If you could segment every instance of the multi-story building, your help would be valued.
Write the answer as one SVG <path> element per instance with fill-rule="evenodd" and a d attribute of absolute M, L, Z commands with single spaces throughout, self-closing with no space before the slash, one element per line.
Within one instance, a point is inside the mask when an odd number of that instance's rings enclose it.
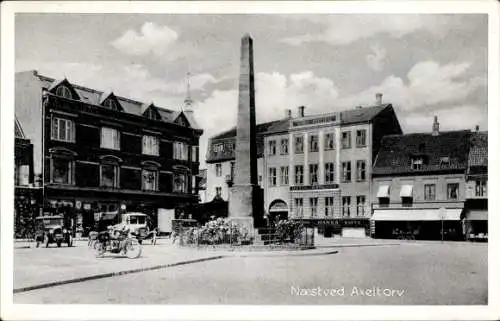
<path fill-rule="evenodd" d="M 16 115 L 24 127 L 24 132 L 33 144 L 34 166 L 34 177 L 42 177 L 44 210 L 63 213 L 72 222 L 73 226 L 81 230 L 93 225 L 95 212 L 132 211 L 141 211 L 149 214 L 154 227 L 159 209 L 171 209 L 180 204 L 197 203 L 196 177 L 199 165 L 198 152 L 199 138 L 203 132 L 195 122 L 191 111 L 175 111 L 157 107 L 153 103 L 147 104 L 73 84 L 66 79 L 59 81 L 40 75 L 35 70 L 16 74 L 15 101 Z"/>
<path fill-rule="evenodd" d="M 488 230 L 488 195 L 487 191 L 488 175 L 488 136 L 487 132 L 480 132 L 477 126 L 476 131 L 471 133 L 470 138 L 470 145 L 467 170 L 465 179 L 466 181 L 466 192 L 465 209 L 466 207 L 465 234 L 466 238 L 473 239 L 487 238 Z"/>
<path fill-rule="evenodd" d="M 430 133 L 420 133 L 386 136 L 382 139 L 380 150 L 374 163 L 373 170 L 372 206 L 374 211 L 372 218 L 372 232 L 375 237 L 387 238 L 398 237 L 402 234 L 411 234 L 420 239 L 458 239 L 462 234 L 461 220 L 464 215 L 463 211 L 466 198 L 465 172 L 468 166 L 468 148 L 470 131 L 466 130 L 456 131 L 440 132 L 436 116 Z"/>
<path fill-rule="evenodd" d="M 383 104 L 379 93 L 376 106 L 357 108 L 334 113 L 305 116 L 304 107 L 299 107 L 298 117 L 291 117 L 291 111 L 287 120 L 276 123 L 265 133 L 264 181 L 265 209 L 270 215 L 285 218 L 302 219 L 325 227 L 325 235 L 330 235 L 334 226 L 341 227 L 342 234 L 346 236 L 365 236 L 369 226 L 371 186 L 371 168 L 382 137 L 389 134 L 401 134 L 401 129 L 397 117 L 391 104 Z"/>
<path fill-rule="evenodd" d="M 33 218 L 39 214 L 42 205 L 41 192 L 41 182 L 34 179 L 33 160 L 33 145 L 29 139 L 27 139 L 20 121 L 15 116 L 15 124 L 14 177 L 15 196 L 14 215 L 15 213 L 14 221 L 15 223 L 14 228 L 15 236 L 23 238 L 32 237 L 33 227 L 34 227 Z"/>
<path fill-rule="evenodd" d="M 236 134 L 236 128 L 231 129 L 216 135 L 209 139 L 208 148 L 206 156 L 206 164 L 207 168 L 206 179 L 206 202 L 210 202 L 216 198 L 228 201 L 229 193 L 229 188 L 232 184 L 234 175 Z M 266 131 L 272 125 L 281 121 L 273 121 L 256 125 L 257 151 L 258 183 L 262 188 L 262 172 L 263 138 L 262 133 Z"/>

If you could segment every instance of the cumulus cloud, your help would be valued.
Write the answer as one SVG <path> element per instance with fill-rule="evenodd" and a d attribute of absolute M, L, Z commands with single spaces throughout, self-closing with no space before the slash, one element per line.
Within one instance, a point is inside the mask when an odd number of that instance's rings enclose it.
<path fill-rule="evenodd" d="M 277 119 L 284 118 L 286 109 L 293 109 L 293 114 L 298 106 L 302 105 L 309 106 L 313 111 L 320 112 L 326 110 L 332 106 L 333 102 L 338 96 L 338 90 L 332 80 L 314 75 L 311 71 L 306 71 L 287 76 L 277 72 L 267 73 L 257 73 L 255 78 L 256 100 L 256 117 L 258 123 Z M 205 131 L 200 142 L 200 150 L 205 153 L 209 137 L 235 126 L 238 102 L 238 92 L 235 88 L 231 90 L 216 90 L 206 99 L 195 104 L 195 117 Z"/>
<path fill-rule="evenodd" d="M 397 105 L 401 110 L 413 110 L 441 104 L 460 103 L 473 92 L 482 87 L 486 86 L 486 77 L 479 77 L 465 78 L 464 74 L 470 66 L 468 62 L 452 63 L 441 65 L 434 61 L 425 61 L 418 63 L 410 69 L 407 75 L 407 83 L 402 78 L 392 75 L 383 80 L 381 84 L 370 87 L 356 94 L 340 98 L 337 103 L 343 106 L 349 106 L 373 104 L 375 93 L 382 92 L 389 102 Z"/>
<path fill-rule="evenodd" d="M 387 50 L 383 47 L 379 45 L 373 45 L 369 47 L 371 48 L 372 54 L 367 55 L 365 59 L 369 67 L 375 71 L 381 71 L 384 67 L 385 59 L 387 54 Z"/>
<path fill-rule="evenodd" d="M 349 44 L 363 38 L 369 38 L 379 34 L 384 33 L 396 38 L 400 38 L 406 35 L 419 30 L 424 30 L 439 36 L 443 36 L 450 28 L 447 23 L 451 18 L 444 15 L 437 17 L 433 15 L 399 14 L 361 14 L 357 15 L 337 14 L 335 15 L 330 15 L 323 19 L 313 18 L 313 22 L 324 25 L 324 30 L 320 33 L 296 35 L 282 39 L 281 42 L 296 46 L 306 42 L 325 42 L 337 45 L 344 45 Z M 305 19 L 310 19 L 306 16 Z"/>
<path fill-rule="evenodd" d="M 436 110 L 429 110 L 400 115 L 399 120 L 404 132 L 427 132 L 431 131 L 434 116 L 437 116 L 441 131 L 459 130 L 468 129 L 473 130 L 477 124 L 481 130 L 486 130 L 488 127 L 488 120 L 486 116 L 487 112 L 487 106 L 469 105 L 460 105 L 458 106 L 449 106 Z"/>
<path fill-rule="evenodd" d="M 164 55 L 167 51 L 169 46 L 178 39 L 178 33 L 167 26 L 158 26 L 151 22 L 147 22 L 143 24 L 139 33 L 134 30 L 128 29 L 122 36 L 111 43 L 117 49 L 127 54 L 137 56 L 147 54 L 151 52 L 158 56 Z"/>

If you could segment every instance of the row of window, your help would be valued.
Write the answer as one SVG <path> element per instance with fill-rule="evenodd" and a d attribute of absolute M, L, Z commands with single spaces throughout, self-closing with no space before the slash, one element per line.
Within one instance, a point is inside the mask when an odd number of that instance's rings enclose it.
<path fill-rule="evenodd" d="M 324 184 L 331 184 L 335 183 L 335 167 L 333 162 L 325 163 L 324 178 Z M 356 163 L 356 181 L 361 182 L 366 181 L 367 176 L 366 173 L 366 161 L 362 160 L 358 160 Z M 319 184 L 319 164 L 309 164 L 309 185 L 314 185 Z M 342 162 L 341 183 L 347 183 L 352 181 L 351 172 L 351 162 Z M 295 185 L 304 185 L 304 165 L 295 165 L 294 169 L 295 169 L 294 181 Z M 289 166 L 283 166 L 279 168 L 280 180 L 280 185 L 289 185 Z M 269 168 L 269 186 L 277 186 L 277 168 Z"/>
<path fill-rule="evenodd" d="M 51 160 L 51 183 L 57 184 L 74 185 L 75 183 L 75 162 L 70 159 L 62 157 L 53 157 Z M 100 187 L 116 188 L 120 188 L 120 169 L 119 165 L 102 163 L 104 164 L 100 164 Z M 159 191 L 159 172 L 157 169 L 145 168 L 142 171 L 142 190 L 149 191 Z M 189 175 L 182 173 L 173 175 L 173 192 L 188 193 Z"/>
<path fill-rule="evenodd" d="M 356 197 L 356 213 L 351 212 L 351 196 L 342 196 L 342 202 L 341 213 L 342 217 L 350 217 L 354 214 L 358 216 L 364 217 L 368 213 L 366 207 L 366 196 L 362 195 Z M 334 197 L 324 197 L 324 216 L 333 216 L 334 212 Z M 302 216 L 304 209 L 304 198 L 294 198 L 294 206 L 293 211 L 296 216 Z M 318 207 L 318 197 L 309 197 L 309 206 L 311 217 L 314 217 L 318 215 L 319 208 Z"/>
<path fill-rule="evenodd" d="M 308 152 L 319 152 L 319 136 L 316 134 L 310 134 L 308 141 Z M 366 147 L 366 130 L 356 130 L 356 147 L 360 148 L 362 147 Z M 324 137 L 325 141 L 324 146 L 325 151 L 334 149 L 335 144 L 334 133 L 326 133 Z M 304 149 L 304 139 L 303 135 L 295 135 L 295 147 L 294 152 L 297 154 L 303 153 Z M 342 132 L 341 147 L 343 149 L 347 149 L 351 148 L 351 131 Z M 287 137 L 280 140 L 279 151 L 280 155 L 288 155 L 289 151 L 289 141 Z M 277 155 L 277 140 L 268 140 L 268 155 Z"/>
<path fill-rule="evenodd" d="M 447 183 L 447 200 L 459 200 L 459 183 Z M 424 184 L 424 201 L 436 201 L 436 184 Z M 402 204 L 404 205 L 408 205 L 413 203 L 413 190 L 411 190 L 409 194 L 405 195 L 401 194 Z M 378 197 L 380 205 L 385 205 L 389 204 L 390 196 L 390 190 L 388 189 L 386 195 L 382 195 Z"/>
<path fill-rule="evenodd" d="M 52 124 L 51 138 L 54 140 L 73 143 L 76 141 L 75 136 L 75 124 L 73 121 L 63 118 L 53 117 Z M 101 130 L 101 140 L 100 147 L 115 150 L 120 150 L 120 133 L 116 128 L 102 127 Z M 142 138 L 142 153 L 146 155 L 159 156 L 159 138 L 155 136 L 145 135 Z M 183 160 L 187 161 L 189 158 L 189 145 L 181 142 L 174 142 L 173 147 L 173 158 L 177 160 Z M 198 146 L 191 146 L 191 161 L 198 162 L 199 155 L 198 150 Z"/>
<path fill-rule="evenodd" d="M 217 163 L 215 167 L 217 177 L 221 177 L 222 175 L 222 165 L 221 163 Z M 230 162 L 230 176 L 233 177 L 234 177 L 235 163 L 236 162 Z"/>

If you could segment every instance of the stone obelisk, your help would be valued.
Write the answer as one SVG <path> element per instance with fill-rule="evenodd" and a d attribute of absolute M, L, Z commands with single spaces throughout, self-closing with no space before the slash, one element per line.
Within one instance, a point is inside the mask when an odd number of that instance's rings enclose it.
<path fill-rule="evenodd" d="M 240 74 L 239 79 L 238 112 L 237 110 L 237 135 L 235 149 L 235 171 L 234 184 L 229 191 L 229 217 L 231 221 L 251 231 L 254 227 L 254 217 L 259 214 L 259 198 L 260 188 L 257 183 L 257 157 L 256 134 L 255 103 L 254 77 L 253 54 L 253 39 L 246 33 L 241 40 Z"/>

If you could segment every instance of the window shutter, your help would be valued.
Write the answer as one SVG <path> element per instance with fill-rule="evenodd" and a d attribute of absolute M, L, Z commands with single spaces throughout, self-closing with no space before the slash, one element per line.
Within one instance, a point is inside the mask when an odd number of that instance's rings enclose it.
<path fill-rule="evenodd" d="M 147 151 L 147 147 L 146 144 L 147 136 L 143 136 L 142 139 L 142 151 L 144 155 Z"/>
<path fill-rule="evenodd" d="M 52 128 L 51 137 L 52 139 L 56 139 L 57 138 L 58 128 L 58 119 L 56 118 L 52 118 Z"/>

